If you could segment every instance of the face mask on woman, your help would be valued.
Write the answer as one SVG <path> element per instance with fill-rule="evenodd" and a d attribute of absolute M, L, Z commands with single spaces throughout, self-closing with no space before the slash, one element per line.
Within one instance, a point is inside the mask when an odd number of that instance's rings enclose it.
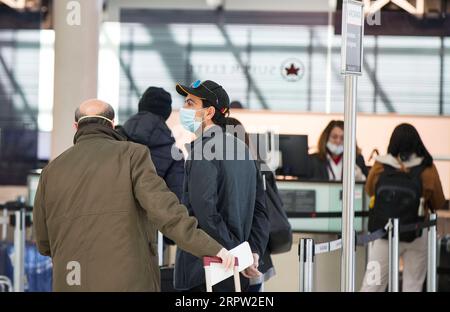
<path fill-rule="evenodd" d="M 327 141 L 327 147 L 330 152 L 335 155 L 340 155 L 342 154 L 344 150 L 344 146 L 342 145 L 337 145 L 329 141 L 328 143 Z"/>
<path fill-rule="evenodd" d="M 180 121 L 183 127 L 187 130 L 193 133 L 195 133 L 199 128 L 203 122 L 203 120 L 201 121 L 197 121 L 196 118 L 196 112 L 198 111 L 205 110 L 203 109 L 196 110 L 192 109 L 181 108 L 180 111 Z"/>

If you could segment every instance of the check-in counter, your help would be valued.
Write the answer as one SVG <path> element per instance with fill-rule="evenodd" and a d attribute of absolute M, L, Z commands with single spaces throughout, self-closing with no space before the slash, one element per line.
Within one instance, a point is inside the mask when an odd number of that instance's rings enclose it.
<path fill-rule="evenodd" d="M 299 291 L 298 272 L 298 245 L 300 238 L 312 238 L 317 243 L 331 241 L 339 238 L 341 234 L 342 188 L 342 182 L 298 181 L 281 180 L 276 182 L 286 211 L 294 233 L 293 247 L 289 253 L 272 256 L 276 272 L 275 276 L 265 284 L 265 291 Z M 341 249 L 329 253 L 317 255 L 315 259 L 315 274 L 313 291 L 340 291 Z M 355 198 L 354 205 L 355 215 L 354 224 L 356 232 L 366 232 L 368 218 L 364 216 L 364 212 L 368 210 L 368 198 L 364 190 L 364 183 L 357 182 L 355 186 Z M 356 247 L 355 290 L 360 288 L 365 271 L 367 255 L 367 247 Z"/>
<path fill-rule="evenodd" d="M 284 208 L 288 215 L 293 231 L 303 233 L 341 233 L 341 219 L 339 214 L 342 212 L 342 182 L 300 181 L 277 181 L 277 185 L 284 204 Z M 364 183 L 357 182 L 355 185 L 354 207 L 355 215 L 355 219 L 354 223 L 355 231 L 360 232 L 367 230 L 367 218 L 362 217 L 363 212 L 368 210 L 368 198 L 364 191 Z"/>

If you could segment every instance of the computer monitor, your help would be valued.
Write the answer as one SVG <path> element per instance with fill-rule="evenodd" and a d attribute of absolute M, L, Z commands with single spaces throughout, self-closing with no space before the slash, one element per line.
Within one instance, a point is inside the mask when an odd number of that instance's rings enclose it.
<path fill-rule="evenodd" d="M 276 171 L 277 175 L 289 176 L 302 177 L 306 177 L 308 174 L 308 135 L 279 135 L 278 140 L 278 147 L 281 154 L 281 163 L 279 167 Z"/>

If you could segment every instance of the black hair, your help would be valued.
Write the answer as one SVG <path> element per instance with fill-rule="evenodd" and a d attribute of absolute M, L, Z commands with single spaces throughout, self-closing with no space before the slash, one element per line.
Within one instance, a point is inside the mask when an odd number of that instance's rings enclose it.
<path fill-rule="evenodd" d="M 243 130 L 244 138 L 240 137 L 240 133 L 241 134 L 238 130 L 238 132 L 235 131 L 230 134 L 232 134 L 237 138 L 242 140 L 242 138 L 244 142 L 249 148 L 250 144 L 250 140 L 249 135 L 246 131 L 243 125 L 238 119 L 231 117 L 227 117 L 227 125 L 230 126 L 236 127 L 241 127 L 240 131 L 241 130 Z"/>
<path fill-rule="evenodd" d="M 229 111 L 228 111 L 224 114 L 222 114 L 218 108 L 213 105 L 210 101 L 202 99 L 202 107 L 205 108 L 212 106 L 215 108 L 215 112 L 213 117 L 212 120 L 214 123 L 215 124 L 223 128 L 230 123 L 229 122 Z"/>
<path fill-rule="evenodd" d="M 410 124 L 404 123 L 397 126 L 394 130 L 391 136 L 388 148 L 388 153 L 395 157 L 399 157 L 403 161 L 407 161 L 414 152 L 418 157 L 424 157 L 422 164 L 428 167 L 432 165 L 433 159 L 431 155 L 426 148 L 418 132 L 415 127 Z"/>
<path fill-rule="evenodd" d="M 91 123 L 101 124 L 109 127 L 112 128 L 112 126 L 110 122 L 102 118 L 96 118 L 94 117 L 90 118 L 86 118 L 79 122 L 79 119 L 83 117 L 88 116 L 87 115 L 81 112 L 79 108 L 77 108 L 75 112 L 75 122 L 77 122 L 79 127 L 83 126 L 87 124 L 93 124 Z M 108 120 L 113 120 L 115 116 L 115 114 L 114 110 L 111 105 L 107 104 L 106 103 L 106 107 L 104 111 L 100 112 L 97 116 L 101 116 L 110 119 Z"/>

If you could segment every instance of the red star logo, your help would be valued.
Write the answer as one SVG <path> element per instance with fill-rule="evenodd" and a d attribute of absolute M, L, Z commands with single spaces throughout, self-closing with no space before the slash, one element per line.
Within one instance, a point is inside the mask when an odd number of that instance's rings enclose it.
<path fill-rule="evenodd" d="M 292 62 L 289 68 L 287 67 L 285 68 L 286 72 L 286 74 L 287 76 L 292 75 L 298 76 L 298 72 L 300 68 L 299 67 L 295 67 L 295 66 Z"/>

